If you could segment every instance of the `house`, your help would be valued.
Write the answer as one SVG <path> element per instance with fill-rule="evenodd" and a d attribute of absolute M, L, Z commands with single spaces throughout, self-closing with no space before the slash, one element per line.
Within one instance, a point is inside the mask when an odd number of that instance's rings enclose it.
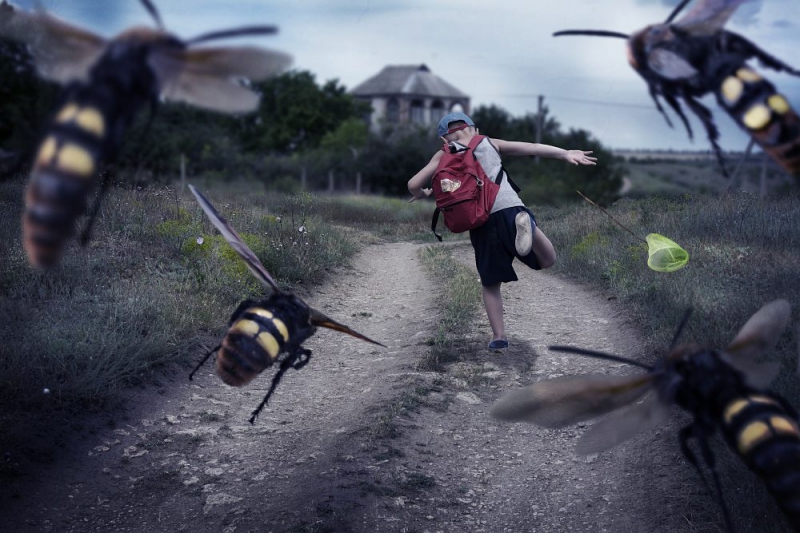
<path fill-rule="evenodd" d="M 459 110 L 469 114 L 470 97 L 430 71 L 426 64 L 406 66 L 387 66 L 376 75 L 365 81 L 351 90 L 351 94 L 359 100 L 370 103 L 373 110 L 369 120 L 371 130 L 376 131 L 384 124 L 394 125 L 407 124 L 436 124 L 448 111 Z"/>

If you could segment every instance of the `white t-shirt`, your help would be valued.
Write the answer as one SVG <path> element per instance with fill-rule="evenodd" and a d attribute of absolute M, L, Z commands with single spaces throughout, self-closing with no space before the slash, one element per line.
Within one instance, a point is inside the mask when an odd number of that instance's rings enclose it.
<path fill-rule="evenodd" d="M 478 145 L 474 151 L 477 160 L 488 177 L 494 182 L 502 169 L 502 163 L 500 155 L 487 136 Z M 503 177 L 497 197 L 490 213 L 493 213 L 511 207 L 520 206 L 524 207 L 524 204 L 514 189 L 510 185 L 507 175 L 503 169 Z M 460 143 L 454 141 L 449 144 L 457 151 L 467 150 L 466 146 Z"/>

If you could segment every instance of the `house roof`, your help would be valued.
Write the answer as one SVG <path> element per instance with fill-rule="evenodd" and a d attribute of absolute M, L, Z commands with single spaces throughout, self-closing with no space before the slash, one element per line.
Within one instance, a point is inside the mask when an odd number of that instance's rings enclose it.
<path fill-rule="evenodd" d="M 351 93 L 357 96 L 406 95 L 454 98 L 468 98 L 469 96 L 431 72 L 427 66 L 423 64 L 420 65 L 387 66 L 376 75 L 368 79 L 353 89 Z"/>

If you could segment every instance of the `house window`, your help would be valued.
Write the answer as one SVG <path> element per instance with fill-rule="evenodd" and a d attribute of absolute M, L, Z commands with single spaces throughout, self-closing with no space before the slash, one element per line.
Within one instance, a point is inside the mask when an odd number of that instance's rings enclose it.
<path fill-rule="evenodd" d="M 436 100 L 432 102 L 431 109 L 431 122 L 436 123 L 445 115 L 445 106 L 441 100 Z"/>
<path fill-rule="evenodd" d="M 388 100 L 386 107 L 386 121 L 389 123 L 395 123 L 399 122 L 400 114 L 400 106 L 398 101 L 395 97 Z"/>
<path fill-rule="evenodd" d="M 414 100 L 411 102 L 410 115 L 410 119 L 412 123 L 420 124 L 425 123 L 425 112 L 424 103 L 420 100 Z"/>

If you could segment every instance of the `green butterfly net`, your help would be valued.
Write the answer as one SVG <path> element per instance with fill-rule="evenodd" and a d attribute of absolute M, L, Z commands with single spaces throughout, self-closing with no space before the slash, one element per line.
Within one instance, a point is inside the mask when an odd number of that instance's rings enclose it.
<path fill-rule="evenodd" d="M 647 243 L 649 256 L 647 264 L 653 270 L 659 272 L 674 272 L 684 267 L 688 263 L 689 255 L 687 251 L 670 239 L 659 234 L 652 233 L 646 236 L 646 240 L 637 235 L 627 227 L 616 219 L 602 207 L 597 204 L 579 191 L 575 191 L 590 204 L 597 208 L 623 229 L 635 238 Z"/>
<path fill-rule="evenodd" d="M 658 234 L 652 233 L 646 236 L 649 256 L 647 264 L 653 270 L 659 272 L 673 272 L 682 268 L 688 263 L 689 255 L 687 251 L 670 239 Z"/>

